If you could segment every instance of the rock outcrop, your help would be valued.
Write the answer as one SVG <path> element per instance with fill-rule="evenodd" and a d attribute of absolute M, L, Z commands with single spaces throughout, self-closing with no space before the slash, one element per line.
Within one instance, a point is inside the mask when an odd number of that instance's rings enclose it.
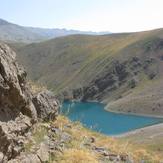
<path fill-rule="evenodd" d="M 55 119 L 58 112 L 58 103 L 55 99 L 55 97 L 52 92 L 48 91 L 44 91 L 39 93 L 33 98 L 33 102 L 36 107 L 37 113 L 39 118 L 46 121 L 53 120 Z"/>
<path fill-rule="evenodd" d="M 26 82 L 26 73 L 23 69 L 23 68 L 18 65 L 15 61 L 16 55 L 9 47 L 3 44 L 0 44 L 0 109 L 1 107 L 0 112 L 1 112 L 0 117 L 0 121 L 5 121 L 14 120 L 21 111 L 23 114 L 28 116 L 35 120 L 37 119 L 37 114 L 34 106 L 32 102 L 32 95 L 30 91 L 28 90 Z"/>
<path fill-rule="evenodd" d="M 120 98 L 121 98 L 122 94 L 136 87 L 141 83 L 142 79 L 141 74 L 143 73 L 146 78 L 150 80 L 152 80 L 156 78 L 158 74 L 157 69 L 154 65 L 156 64 L 156 59 L 154 58 L 144 58 L 144 60 L 140 60 L 142 59 L 138 57 L 133 57 L 131 58 L 123 61 L 115 60 L 111 61 L 109 65 L 104 68 L 102 73 L 98 74 L 93 80 L 84 85 L 80 85 L 77 87 L 71 88 L 71 89 L 68 87 L 62 92 L 60 94 L 61 99 L 67 100 L 76 99 L 74 100 L 89 101 L 95 101 L 104 102 L 108 103 L 108 101 L 115 101 Z"/>
<path fill-rule="evenodd" d="M 26 80 L 27 73 L 25 72 L 23 68 L 18 65 L 16 61 L 16 54 L 6 45 L 0 42 L 0 162 L 6 162 L 13 159 L 20 154 L 23 150 L 23 145 L 26 138 L 27 134 L 35 122 L 36 123 L 40 118 L 48 120 L 50 115 L 54 119 L 57 114 L 58 108 L 58 104 L 54 96 L 50 93 L 46 91 L 45 93 L 41 92 L 39 95 L 34 96 L 28 87 Z"/>

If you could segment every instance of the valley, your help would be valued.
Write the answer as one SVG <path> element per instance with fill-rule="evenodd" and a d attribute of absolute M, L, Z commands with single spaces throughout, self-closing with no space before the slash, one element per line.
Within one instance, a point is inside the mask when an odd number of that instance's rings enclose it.
<path fill-rule="evenodd" d="M 0 120 L 0 163 L 163 163 L 163 19 L 162 0 L 141 0 L 133 1 L 125 0 L 121 1 L 109 0 L 67 0 L 69 1 L 62 0 L 32 0 L 24 1 L 16 0 L 10 1 L 2 0 L 0 7 Z"/>
<path fill-rule="evenodd" d="M 31 44 L 18 46 L 18 44 L 10 43 L 10 46 L 14 48 L 18 54 L 18 61 L 23 64 L 29 73 L 30 78 L 36 82 L 41 83 L 50 89 L 61 99 L 72 99 L 84 101 L 96 101 L 104 103 L 107 109 L 114 112 L 119 112 L 139 114 L 154 116 L 163 116 L 163 94 L 162 89 L 163 62 L 162 58 L 163 48 L 163 29 L 158 29 L 156 30 L 133 33 L 124 33 L 99 36 L 83 35 L 77 35 L 62 37 L 38 43 L 33 43 Z"/>

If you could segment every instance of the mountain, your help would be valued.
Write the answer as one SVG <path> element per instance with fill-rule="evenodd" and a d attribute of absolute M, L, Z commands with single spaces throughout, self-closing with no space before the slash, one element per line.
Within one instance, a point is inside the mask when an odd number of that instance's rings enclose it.
<path fill-rule="evenodd" d="M 16 63 L 16 54 L 6 45 L 0 42 L 0 117 L 0 163 L 26 163 L 30 162 L 35 163 L 40 163 L 45 162 L 50 163 L 52 162 L 61 163 L 95 163 L 118 162 L 141 162 L 143 161 L 148 162 L 160 162 L 162 159 L 162 139 L 159 140 L 158 127 L 155 127 L 152 131 L 152 133 L 158 133 L 151 136 L 150 128 L 146 128 L 148 135 L 142 135 L 142 130 L 138 136 L 141 139 L 135 139 L 133 135 L 132 138 L 124 138 L 122 139 L 105 136 L 99 133 L 91 131 L 92 130 L 83 127 L 80 123 L 72 122 L 62 115 L 58 115 L 59 104 L 52 92 L 45 90 L 43 91 L 41 87 L 39 91 L 31 88 L 40 87 L 37 85 L 33 85 L 30 88 L 26 79 L 27 74 L 21 66 Z M 149 147 L 149 135 L 150 137 L 150 146 Z M 162 128 L 159 128 L 161 134 Z M 139 141 L 141 142 L 134 142 Z"/>
<path fill-rule="evenodd" d="M 84 31 L 73 30 L 61 29 L 57 29 L 57 28 L 55 29 L 41 28 L 27 27 L 29 31 L 33 32 L 44 37 L 46 37 L 50 39 L 63 36 L 72 35 L 80 34 L 87 35 L 99 35 L 110 34 L 110 32 L 100 32 Z"/>
<path fill-rule="evenodd" d="M 72 98 L 89 101 L 98 101 L 109 105 L 105 108 L 115 112 L 123 112 L 141 114 L 155 115 L 159 116 L 163 115 L 163 84 L 162 86 L 163 78 L 163 29 L 158 29 L 150 31 L 134 33 L 115 34 L 99 36 L 81 35 L 77 35 L 62 37 L 39 43 L 35 43 L 19 47 L 15 45 L 15 48 L 18 54 L 18 60 L 24 64 L 28 71 L 31 78 L 46 85 L 57 94 L 61 94 L 66 99 L 72 99 Z"/>
<path fill-rule="evenodd" d="M 45 39 L 45 38 L 41 36 L 36 33 L 30 31 L 26 28 L 15 24 L 10 23 L 4 20 L 0 19 L 0 40 L 10 42 L 34 42 L 39 41 Z"/>
<path fill-rule="evenodd" d="M 2 19 L 0 19 L 0 40 L 9 42 L 22 42 L 26 43 L 37 42 L 50 39 L 57 37 L 58 37 L 75 34 L 84 34 L 97 35 L 109 33 L 110 32 L 101 32 L 101 33 L 85 31 L 70 30 L 62 29 L 49 29 L 39 28 L 29 27 L 25 27 L 8 22 Z"/>

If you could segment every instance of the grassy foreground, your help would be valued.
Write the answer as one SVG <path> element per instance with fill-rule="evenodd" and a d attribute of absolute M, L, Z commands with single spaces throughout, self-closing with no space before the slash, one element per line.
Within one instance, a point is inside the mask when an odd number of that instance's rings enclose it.
<path fill-rule="evenodd" d="M 58 130 L 61 134 L 52 133 L 51 137 L 58 141 L 59 145 L 55 153 L 51 153 L 49 157 L 49 163 L 53 162 L 60 163 L 94 163 L 98 162 L 103 163 L 108 163 L 108 160 L 106 160 L 105 152 L 109 152 L 109 154 L 118 155 L 128 156 L 130 160 L 132 160 L 137 163 L 142 161 L 142 160 L 146 163 L 160 163 L 163 159 L 163 139 L 161 133 L 162 128 L 158 128 L 154 126 L 150 129 L 138 132 L 132 135 L 127 135 L 123 137 L 110 137 L 97 132 L 95 132 L 84 127 L 82 125 L 80 122 L 71 122 L 66 116 L 59 115 L 54 122 L 42 123 L 38 124 L 34 129 L 32 133 L 32 138 L 26 143 L 25 148 L 26 152 L 32 152 L 34 146 L 39 146 L 49 134 L 49 126 Z M 34 94 L 47 89 L 46 87 L 37 83 L 37 84 L 31 81 L 28 83 L 33 93 Z M 60 141 L 64 132 L 71 137 L 68 141 L 64 142 Z M 93 149 L 94 147 L 106 149 L 102 154 Z M 153 137 L 152 134 L 154 131 L 155 135 Z M 60 146 L 62 143 L 62 149 Z M 139 93 L 139 89 L 137 92 Z"/>
<path fill-rule="evenodd" d="M 40 124 L 39 127 L 36 127 L 32 134 L 32 138 L 35 142 L 34 144 L 30 141 L 27 142 L 25 148 L 27 152 L 31 152 L 33 145 L 39 145 L 49 133 L 48 131 L 49 125 L 52 126 L 62 133 L 66 133 L 70 138 L 68 141 L 64 142 L 62 148 L 55 150 L 57 151 L 49 156 L 49 162 L 64 163 L 98 163 L 98 162 L 102 163 L 113 162 L 107 160 L 107 155 L 104 153 L 108 152 L 110 156 L 122 156 L 120 157 L 128 156 L 129 159 L 135 162 L 142 162 L 140 161 L 155 163 L 163 161 L 163 158 L 160 153 L 156 152 L 154 148 L 150 148 L 144 144 L 137 145 L 130 139 L 112 138 L 90 130 L 85 128 L 78 122 L 72 122 L 63 116 L 59 115 L 56 121 L 49 123 Z M 52 136 L 55 140 L 59 140 L 62 134 L 60 135 L 56 134 L 52 134 Z M 101 152 L 94 150 L 94 146 L 97 149 L 105 149 L 105 152 Z M 119 162 L 125 162 L 124 160 Z"/>

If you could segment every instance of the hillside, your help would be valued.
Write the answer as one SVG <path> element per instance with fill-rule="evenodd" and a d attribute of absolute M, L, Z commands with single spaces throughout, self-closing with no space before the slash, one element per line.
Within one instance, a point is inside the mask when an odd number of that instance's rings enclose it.
<path fill-rule="evenodd" d="M 157 30 L 149 31 L 145 32 L 120 34 L 102 35 L 104 36 L 77 35 L 58 38 L 39 43 L 35 43 L 19 47 L 15 46 L 17 52 L 19 56 L 18 60 L 22 62 L 28 70 L 30 77 L 34 80 L 45 84 L 57 94 L 61 94 L 66 99 L 73 98 L 83 100 L 95 100 L 108 104 L 108 109 L 115 111 L 141 114 L 158 115 L 163 115 L 163 109 L 162 111 L 163 101 L 162 82 L 163 58 L 162 54 L 163 50 L 163 32 L 162 28 Z M 141 99 L 142 103 L 138 101 Z"/>
<path fill-rule="evenodd" d="M 26 27 L 14 24 L 6 21 L 2 19 L 0 19 L 0 40 L 8 42 L 22 42 L 26 43 L 39 42 L 41 41 L 63 36 L 75 34 L 87 34 L 96 35 L 110 33 L 108 32 L 99 32 L 83 31 L 74 30 L 58 29 L 56 28 L 52 29 L 28 27 Z"/>
<path fill-rule="evenodd" d="M 28 30 L 28 29 L 25 28 L 21 26 L 11 23 L 8 22 L 4 20 L 0 19 L 0 40 L 10 42 L 26 42 L 28 43 L 33 42 L 37 42 L 45 39 L 45 38 L 38 34 Z"/>
<path fill-rule="evenodd" d="M 16 54 L 6 45 L 0 42 L 0 121 L 0 162 L 3 163 L 44 163 L 87 163 L 93 163 L 122 162 L 161 162 L 163 158 L 161 149 L 162 143 L 158 146 L 152 144 L 150 148 L 144 144 L 137 146 L 133 139 L 130 143 L 127 138 L 111 138 L 85 128 L 78 122 L 72 122 L 63 116 L 58 114 L 59 110 L 59 103 L 53 94 L 44 88 L 34 84 L 30 87 L 26 79 L 27 74 L 21 66 L 16 63 Z M 159 148 L 161 150 L 156 150 L 155 148 Z"/>

